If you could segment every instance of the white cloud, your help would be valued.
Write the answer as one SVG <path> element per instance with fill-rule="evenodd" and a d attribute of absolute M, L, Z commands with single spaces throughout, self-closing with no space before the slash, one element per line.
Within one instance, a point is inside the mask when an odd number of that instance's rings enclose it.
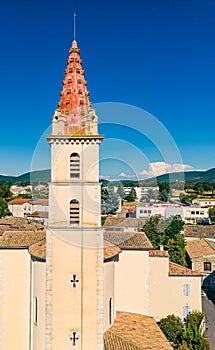
<path fill-rule="evenodd" d="M 119 177 L 130 178 L 136 177 L 134 176 L 136 175 L 127 174 L 122 172 L 122 173 L 119 174 Z"/>
<path fill-rule="evenodd" d="M 146 177 L 152 177 L 161 175 L 167 173 L 171 173 L 178 172 L 187 171 L 192 169 L 192 166 L 185 164 L 170 164 L 163 162 L 154 162 L 149 164 L 149 168 L 148 170 L 144 170 L 139 173 L 139 175 Z"/>

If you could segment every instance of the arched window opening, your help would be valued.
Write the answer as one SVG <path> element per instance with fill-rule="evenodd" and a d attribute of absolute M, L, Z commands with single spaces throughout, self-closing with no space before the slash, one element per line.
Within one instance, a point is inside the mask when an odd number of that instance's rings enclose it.
<path fill-rule="evenodd" d="M 72 201 L 71 199 L 70 206 L 70 224 L 73 225 L 79 225 L 80 221 L 80 210 L 79 201 L 75 199 L 73 199 Z"/>
<path fill-rule="evenodd" d="M 112 323 L 112 298 L 110 298 L 109 301 L 109 325 L 113 324 Z"/>
<path fill-rule="evenodd" d="M 70 156 L 70 176 L 71 180 L 73 178 L 79 178 L 80 176 L 80 157 L 78 153 L 72 153 Z"/>

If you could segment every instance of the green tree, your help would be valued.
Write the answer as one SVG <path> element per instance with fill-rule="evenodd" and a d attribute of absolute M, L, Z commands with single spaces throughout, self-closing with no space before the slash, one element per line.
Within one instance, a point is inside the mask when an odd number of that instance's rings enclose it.
<path fill-rule="evenodd" d="M 179 232 L 176 236 L 168 240 L 167 244 L 165 245 L 165 249 L 167 249 L 169 253 L 170 257 L 170 261 L 179 264 L 183 266 L 187 266 L 186 257 L 186 248 L 185 250 L 186 243 L 184 238 Z"/>
<path fill-rule="evenodd" d="M 177 215 L 165 221 L 169 222 L 165 230 L 165 234 L 170 238 L 176 237 L 181 231 L 182 230 L 184 225 L 184 221 L 182 220 L 180 216 Z"/>
<path fill-rule="evenodd" d="M 0 197 L 3 198 L 8 198 L 12 196 L 12 193 L 10 191 L 10 183 L 8 183 L 3 181 L 1 182 L 0 183 Z"/>
<path fill-rule="evenodd" d="M 129 202 L 134 202 L 135 200 L 135 199 L 132 194 L 128 194 L 128 195 L 124 197 L 124 201 L 125 200 Z"/>
<path fill-rule="evenodd" d="M 215 206 L 211 207 L 213 208 L 209 208 L 208 215 L 209 213 L 209 217 L 212 223 L 214 223 L 215 221 Z"/>
<path fill-rule="evenodd" d="M 120 197 L 122 200 L 124 197 L 124 189 L 122 183 L 120 182 L 118 186 L 117 193 Z"/>
<path fill-rule="evenodd" d="M 162 229 L 160 229 L 161 216 L 159 215 L 154 215 L 156 216 L 151 216 L 144 224 L 140 230 L 141 231 L 143 231 L 147 236 L 155 249 L 159 249 L 159 246 L 164 244 L 164 233 Z"/>
<path fill-rule="evenodd" d="M 115 213 L 119 206 L 119 198 L 118 194 L 114 192 L 113 188 L 109 187 L 105 186 L 107 187 L 102 187 L 101 194 L 101 210 L 102 214 L 104 214 Z"/>
<path fill-rule="evenodd" d="M 159 326 L 166 337 L 172 344 L 174 347 L 174 349 L 177 349 L 180 344 L 182 340 L 184 328 L 184 326 L 180 318 L 175 316 L 176 315 L 168 315 L 167 317 L 160 320 Z"/>
<path fill-rule="evenodd" d="M 169 201 L 170 197 L 170 195 L 166 189 L 162 190 L 159 194 L 158 199 L 161 201 L 165 202 Z"/>
<path fill-rule="evenodd" d="M 1 198 L 0 199 L 0 218 L 4 217 L 10 214 L 10 212 L 8 208 L 8 205 L 5 199 Z"/>

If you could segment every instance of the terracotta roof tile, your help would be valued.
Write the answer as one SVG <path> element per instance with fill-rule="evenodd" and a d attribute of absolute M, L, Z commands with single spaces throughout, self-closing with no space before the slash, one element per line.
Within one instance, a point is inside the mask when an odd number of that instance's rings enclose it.
<path fill-rule="evenodd" d="M 31 245 L 29 248 L 29 253 L 33 256 L 40 259 L 45 259 L 46 257 L 46 239 L 44 239 L 40 241 Z"/>
<path fill-rule="evenodd" d="M 169 262 L 169 276 L 200 276 L 198 277 L 203 276 L 200 273 L 185 267 L 172 262 Z"/>
<path fill-rule="evenodd" d="M 149 252 L 149 256 L 152 257 L 169 257 L 169 255 L 168 251 L 162 250 L 150 250 Z"/>
<path fill-rule="evenodd" d="M 121 249 L 140 249 L 138 250 L 145 249 L 153 249 L 153 247 L 151 243 L 145 234 L 146 233 L 122 232 L 115 232 L 107 231 L 109 232 L 104 232 L 104 239 L 113 244 L 116 245 Z"/>
<path fill-rule="evenodd" d="M 172 347 L 164 335 L 155 321 L 152 317 L 136 314 L 124 312 L 117 312 L 117 316 L 116 320 L 114 324 L 109 330 L 105 332 L 104 337 L 104 350 L 172 350 Z"/>
<path fill-rule="evenodd" d="M 36 200 L 30 200 L 30 204 L 35 205 L 48 205 L 49 201 L 47 200 L 49 199 L 43 198 L 40 199 L 40 198 Z"/>
<path fill-rule="evenodd" d="M 107 241 L 104 240 L 104 260 L 107 260 L 112 258 L 119 254 L 121 252 L 120 248 Z"/>
<path fill-rule="evenodd" d="M 2 219 L 0 219 L 0 235 L 2 234 L 6 231 L 30 231 L 43 230 L 44 228 L 44 226 L 40 224 L 36 221 L 35 220 L 31 220 L 24 218 L 9 216 Z"/>
<path fill-rule="evenodd" d="M 111 217 L 107 217 L 106 221 L 105 222 L 104 226 L 115 227 L 113 226 L 122 227 L 132 227 L 137 228 L 142 226 L 142 224 L 144 224 L 146 220 L 146 218 L 133 218 Z"/>
<path fill-rule="evenodd" d="M 43 218 L 48 218 L 48 212 L 42 211 L 37 211 L 33 212 L 33 213 L 28 215 L 28 217 L 32 217 Z"/>
<path fill-rule="evenodd" d="M 211 255 L 215 255 L 215 251 L 208 243 L 205 239 L 201 238 L 200 239 L 196 239 L 188 241 L 186 247 L 187 254 L 188 254 L 191 259 L 193 258 L 206 256 Z"/>
<path fill-rule="evenodd" d="M 215 225 L 185 225 L 184 228 L 184 236 L 187 237 L 211 238 L 215 238 Z"/>
<path fill-rule="evenodd" d="M 46 235 L 45 231 L 39 231 L 35 232 L 29 231 L 31 232 L 26 231 L 24 232 L 18 231 L 20 232 L 14 231 L 6 231 L 0 238 L 0 248 L 24 247 L 28 247 L 31 245 L 44 239 Z"/>
<path fill-rule="evenodd" d="M 13 205 L 17 204 L 15 205 L 20 205 L 28 202 L 29 200 L 29 198 L 16 198 L 8 202 L 8 204 Z"/>

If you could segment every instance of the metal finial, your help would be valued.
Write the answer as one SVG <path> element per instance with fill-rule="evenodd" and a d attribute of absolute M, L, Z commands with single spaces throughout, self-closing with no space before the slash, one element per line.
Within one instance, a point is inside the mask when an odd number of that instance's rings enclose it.
<path fill-rule="evenodd" d="M 74 11 L 74 40 L 76 40 L 76 14 Z"/>

